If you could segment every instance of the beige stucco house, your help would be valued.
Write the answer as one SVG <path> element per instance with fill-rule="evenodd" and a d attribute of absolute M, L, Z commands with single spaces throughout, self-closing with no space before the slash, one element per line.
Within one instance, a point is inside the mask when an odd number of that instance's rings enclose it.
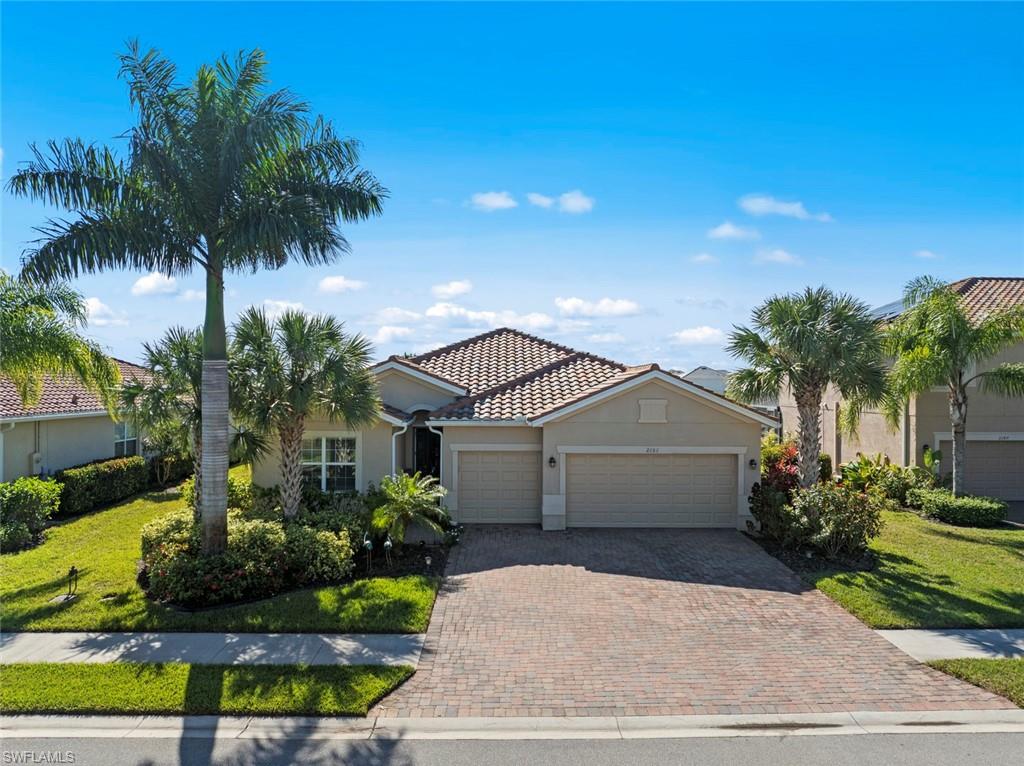
<path fill-rule="evenodd" d="M 835 465 L 855 459 L 858 453 L 887 455 L 893 463 L 904 466 L 921 464 L 925 446 L 943 451 L 943 470 L 950 470 L 951 452 L 951 426 L 946 388 L 939 387 L 912 399 L 894 430 L 879 411 L 864 412 L 856 437 L 843 436 L 838 427 L 842 399 L 832 390 L 822 403 L 822 450 L 832 456 Z M 969 388 L 965 477 L 968 492 L 997 497 L 1010 501 L 1024 501 L 1024 399 L 984 394 L 974 385 Z M 961 295 L 971 316 L 979 319 L 994 309 L 1024 303 L 1024 277 L 965 278 L 950 285 Z M 797 412 L 791 395 L 787 390 L 780 401 L 784 433 L 796 432 Z M 1024 344 L 1019 344 L 986 362 L 985 369 L 1004 362 L 1024 362 Z M 899 314 L 901 304 L 891 304 L 878 310 L 879 320 L 891 319 Z"/>
<path fill-rule="evenodd" d="M 0 481 L 9 481 L 25 475 L 50 475 L 64 468 L 103 459 L 140 454 L 141 444 L 133 426 L 113 421 L 97 396 L 72 377 L 45 377 L 39 403 L 31 408 L 24 407 L 13 383 L 8 379 L 0 377 Z M 116 359 L 124 380 L 145 375 L 144 368 Z"/>
<path fill-rule="evenodd" d="M 438 476 L 449 492 L 446 503 L 457 522 L 538 524 L 553 530 L 575 527 L 745 527 L 749 516 L 747 497 L 757 477 L 761 428 L 779 425 L 772 418 L 660 369 L 657 365 L 628 366 L 504 327 L 412 358 L 392 357 L 374 367 L 385 407 L 377 424 L 357 432 L 329 422 L 309 422 L 303 449 L 308 478 L 326 490 L 364 490 L 388 473 L 417 470 Z M 279 483 L 277 455 L 271 454 L 254 467 L 254 481 L 266 487 Z"/>

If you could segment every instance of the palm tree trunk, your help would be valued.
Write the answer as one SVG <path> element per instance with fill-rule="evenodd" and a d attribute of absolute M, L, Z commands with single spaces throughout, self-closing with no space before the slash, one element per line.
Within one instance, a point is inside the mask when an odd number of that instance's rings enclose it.
<path fill-rule="evenodd" d="M 194 497 L 194 520 L 197 524 L 201 523 L 202 515 L 201 511 L 202 507 L 202 440 L 198 433 L 194 433 L 192 437 L 192 442 L 191 446 L 193 467 Z"/>
<path fill-rule="evenodd" d="M 203 337 L 204 351 L 201 392 L 202 430 L 201 463 L 202 483 L 201 506 L 201 547 L 203 555 L 212 555 L 225 551 L 227 543 L 227 479 L 229 456 L 228 376 L 226 346 L 226 332 L 223 303 L 223 285 L 220 269 L 213 266 L 216 262 L 211 251 L 210 256 L 211 265 L 207 273 L 206 298 L 206 312 Z M 208 247 L 212 250 L 211 240 L 207 239 Z"/>
<path fill-rule="evenodd" d="M 964 474 L 966 443 L 967 397 L 965 388 L 961 385 L 951 387 L 950 396 L 950 414 L 952 429 L 952 490 L 954 495 L 961 495 L 965 490 L 964 482 L 965 478 Z"/>
<path fill-rule="evenodd" d="M 302 465 L 301 454 L 304 425 L 303 420 L 300 416 L 295 422 L 279 428 L 281 454 L 280 461 L 282 480 L 282 499 L 283 513 L 286 518 L 292 518 L 297 514 L 301 504 L 302 488 Z"/>
<path fill-rule="evenodd" d="M 794 392 L 798 411 L 798 461 L 799 483 L 801 488 L 813 487 L 820 479 L 819 457 L 821 449 L 821 392 L 816 389 L 804 391 Z"/>

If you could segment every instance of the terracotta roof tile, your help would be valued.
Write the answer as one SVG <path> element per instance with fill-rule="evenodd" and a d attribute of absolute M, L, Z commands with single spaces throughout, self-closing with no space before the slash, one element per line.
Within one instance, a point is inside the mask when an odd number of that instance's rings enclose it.
<path fill-rule="evenodd" d="M 0 376 L 0 418 L 16 418 L 36 416 L 84 414 L 106 412 L 102 400 L 71 376 L 54 377 L 45 376 L 40 400 L 35 407 L 27 409 L 23 406 L 15 385 L 8 379 Z M 124 380 L 146 376 L 147 372 L 144 368 L 122 360 L 114 359 L 119 367 Z"/>
<path fill-rule="evenodd" d="M 962 296 L 964 305 L 972 321 L 980 321 L 994 311 L 1024 304 L 1024 277 L 971 277 L 951 283 L 950 287 Z"/>

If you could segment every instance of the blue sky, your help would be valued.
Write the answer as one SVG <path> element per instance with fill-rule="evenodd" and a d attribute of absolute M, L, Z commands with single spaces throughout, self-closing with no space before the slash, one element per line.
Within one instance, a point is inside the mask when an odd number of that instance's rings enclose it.
<path fill-rule="evenodd" d="M 3 175 L 27 158 L 29 142 L 71 136 L 114 145 L 133 119 L 114 59 L 129 37 L 162 50 L 185 76 L 223 52 L 258 46 L 267 52 L 274 86 L 289 87 L 364 146 L 363 160 L 392 192 L 382 218 L 346 229 L 354 251 L 332 267 L 232 276 L 227 306 L 231 316 L 250 304 L 301 304 L 306 310 L 331 312 L 377 341 L 378 355 L 429 348 L 505 323 L 625 362 L 655 361 L 672 367 L 731 364 L 723 349 L 725 334 L 767 295 L 819 284 L 852 292 L 875 305 L 893 300 L 906 280 L 923 272 L 945 277 L 1024 274 L 1024 6 L 1002 5 L 692 5 L 173 4 L 3 3 L 2 11 Z M 76 285 L 93 307 L 89 332 L 118 356 L 133 359 L 170 324 L 198 325 L 202 320 L 201 277 L 166 280 L 123 272 L 81 278 Z M 20 252 L 50 210 L 3 195 L 2 267 L 16 271 Z"/>

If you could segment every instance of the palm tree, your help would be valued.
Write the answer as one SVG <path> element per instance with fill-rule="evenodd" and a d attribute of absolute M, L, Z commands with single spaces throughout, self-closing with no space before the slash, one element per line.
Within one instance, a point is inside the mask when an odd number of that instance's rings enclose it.
<path fill-rule="evenodd" d="M 753 311 L 753 328 L 736 327 L 730 336 L 728 351 L 735 357 L 743 359 L 751 365 L 729 376 L 727 395 L 751 403 L 779 395 L 784 386 L 790 386 L 798 411 L 798 467 L 801 487 L 810 487 L 818 481 L 821 432 L 821 403 L 828 386 L 834 386 L 848 403 L 843 411 L 845 428 L 854 429 L 862 407 L 880 402 L 885 391 L 885 368 L 881 352 L 881 334 L 868 306 L 850 295 L 833 293 L 822 286 L 795 294 L 772 297 Z"/>
<path fill-rule="evenodd" d="M 272 320 L 262 309 L 250 308 L 240 318 L 234 329 L 232 349 L 232 388 L 241 422 L 264 434 L 276 433 L 279 439 L 282 483 L 282 503 L 285 516 L 292 517 L 298 512 L 302 493 L 302 446 L 306 420 L 316 417 L 346 424 L 350 428 L 356 429 L 373 422 L 380 412 L 380 402 L 375 379 L 368 366 L 372 351 L 369 341 L 359 335 L 346 335 L 342 323 L 328 315 L 308 315 L 291 309 Z"/>
<path fill-rule="evenodd" d="M 975 383 L 982 393 L 1006 396 L 1024 396 L 1024 363 L 1005 363 L 977 372 L 977 367 L 1008 347 L 1024 341 L 1024 305 L 994 311 L 978 321 L 972 321 L 959 294 L 946 284 L 931 277 L 921 277 L 906 284 L 903 297 L 904 311 L 885 329 L 884 350 L 895 360 L 890 376 L 890 393 L 884 409 L 891 422 L 896 423 L 910 397 L 926 392 L 939 385 L 947 388 L 952 434 L 953 494 L 961 494 L 964 489 L 964 469 L 968 404 L 968 386 Z"/>
<path fill-rule="evenodd" d="M 39 285 L 18 281 L 5 272 L 0 271 L 0 374 L 13 382 L 24 405 L 30 407 L 38 403 L 44 375 L 71 375 L 99 394 L 109 405 L 113 405 L 113 393 L 120 380 L 119 368 L 102 351 L 98 345 L 81 337 L 76 329 L 86 324 L 87 312 L 81 296 L 65 284 Z"/>
<path fill-rule="evenodd" d="M 268 92 L 264 54 L 257 50 L 199 67 L 191 84 L 177 85 L 175 66 L 153 49 L 143 54 L 134 42 L 119 60 L 139 122 L 130 129 L 128 160 L 119 159 L 113 150 L 73 140 L 49 143 L 45 152 L 33 146 L 34 159 L 9 180 L 8 191 L 73 211 L 76 220 L 50 220 L 40 228 L 41 238 L 25 254 L 23 276 L 47 281 L 110 269 L 144 269 L 177 276 L 200 268 L 206 276 L 206 309 L 203 336 L 202 403 L 202 549 L 206 555 L 224 550 L 227 532 L 226 489 L 229 448 L 227 346 L 223 299 L 226 273 L 279 268 L 293 258 L 312 266 L 332 262 L 349 248 L 338 221 L 358 221 L 380 213 L 386 192 L 372 175 L 358 167 L 358 143 L 338 136 L 328 121 L 309 118 L 309 107 L 286 90 Z"/>
<path fill-rule="evenodd" d="M 434 476 L 423 476 L 418 472 L 412 475 L 402 474 L 383 477 L 379 488 L 385 502 L 373 512 L 372 525 L 379 534 L 388 534 L 400 548 L 403 543 L 408 526 L 418 524 L 440 535 L 445 533 L 445 526 L 449 519 L 448 511 L 440 504 L 446 492 Z"/>

